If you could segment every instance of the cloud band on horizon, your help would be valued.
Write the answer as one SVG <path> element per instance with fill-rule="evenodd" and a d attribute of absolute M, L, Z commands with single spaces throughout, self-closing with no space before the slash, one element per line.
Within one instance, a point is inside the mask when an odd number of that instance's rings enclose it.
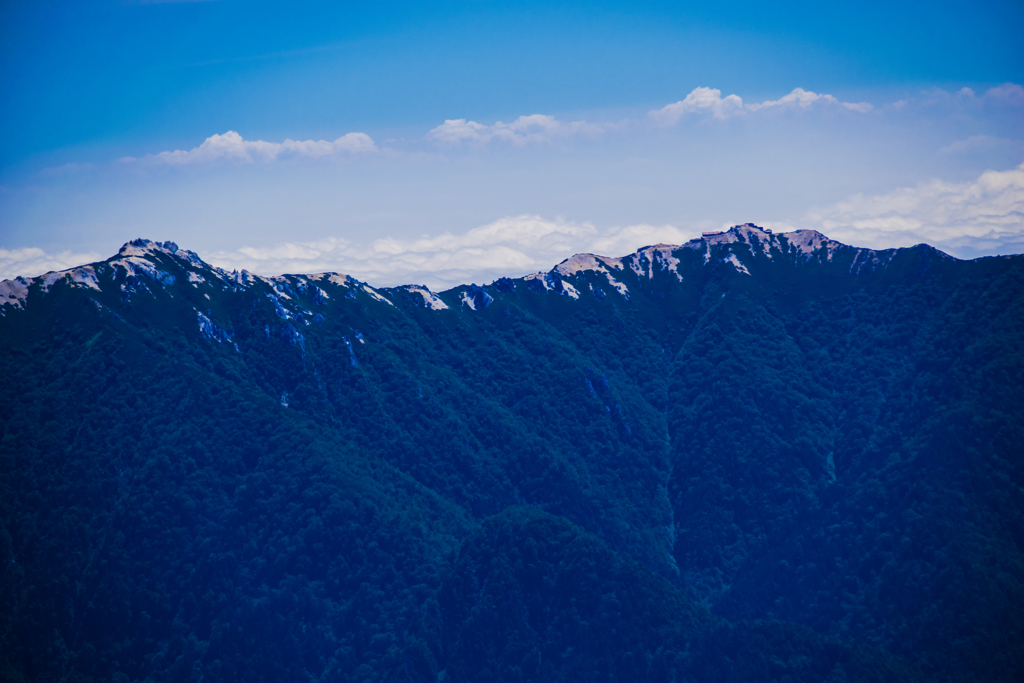
<path fill-rule="evenodd" d="M 385 237 L 361 244 L 335 237 L 311 242 L 283 242 L 263 247 L 247 247 L 201 255 L 210 263 L 230 269 L 242 268 L 265 275 L 326 271 L 342 271 L 378 287 L 416 282 L 441 289 L 469 282 L 487 282 L 502 276 L 518 276 L 550 268 L 573 253 L 588 252 L 617 257 L 654 243 L 682 244 L 710 227 L 637 224 L 600 229 L 591 223 L 529 215 L 507 216 L 461 233 L 445 233 L 413 239 Z M 1005 171 L 987 171 L 974 180 L 960 184 L 935 180 L 877 195 L 858 194 L 832 205 L 808 210 L 800 220 L 786 222 L 754 221 L 779 231 L 814 229 L 853 246 L 881 249 L 927 243 L 966 259 L 985 254 L 1020 252 L 1024 246 L 1024 164 Z M 100 257 L 94 254 L 47 254 L 39 248 L 0 251 L 0 278 L 37 275 L 45 271 L 71 267 Z"/>

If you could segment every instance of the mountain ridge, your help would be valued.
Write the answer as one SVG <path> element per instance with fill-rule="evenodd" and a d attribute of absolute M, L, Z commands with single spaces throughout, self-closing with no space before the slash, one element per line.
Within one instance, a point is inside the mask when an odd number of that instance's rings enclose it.
<path fill-rule="evenodd" d="M 718 232 L 707 233 L 680 245 L 660 244 L 645 246 L 623 257 L 611 257 L 582 252 L 565 259 L 546 272 L 531 273 L 518 278 L 501 278 L 484 287 L 494 287 L 497 281 L 512 280 L 537 283 L 539 287 L 578 299 L 579 293 L 573 285 L 558 284 L 582 273 L 599 272 L 604 274 L 610 287 L 620 295 L 628 297 L 628 288 L 612 275 L 628 266 L 637 276 L 653 279 L 655 269 L 671 271 L 681 280 L 679 261 L 673 254 L 683 249 L 704 250 L 704 265 L 711 261 L 713 250 L 727 249 L 730 253 L 717 259 L 731 265 L 740 273 L 751 274 L 738 255 L 730 247 L 735 245 L 768 258 L 779 256 L 808 261 L 816 258 L 831 261 L 837 253 L 851 254 L 850 273 L 884 264 L 901 250 L 926 248 L 951 260 L 959 260 L 927 244 L 881 250 L 853 247 L 831 239 L 816 230 L 798 230 L 787 233 L 774 233 L 749 222 Z M 196 269 L 208 271 L 225 283 L 244 286 L 256 280 L 273 287 L 288 278 L 302 278 L 355 286 L 376 298 L 381 290 L 411 291 L 422 295 L 426 307 L 432 310 L 445 310 L 451 307 L 436 295 L 478 286 L 474 284 L 462 284 L 434 294 L 426 286 L 412 284 L 375 288 L 348 275 L 335 272 L 313 273 L 290 273 L 272 276 L 255 275 L 244 269 L 231 271 L 206 263 L 195 252 L 185 249 L 170 241 L 161 242 L 140 238 L 125 243 L 114 256 L 102 261 L 31 277 L 20 276 L 0 282 L 0 316 L 6 315 L 8 307 L 16 310 L 24 307 L 31 289 L 45 295 L 58 280 L 73 287 L 99 289 L 96 267 L 101 264 L 123 268 L 129 277 L 144 276 L 152 280 L 160 278 L 148 258 L 171 257 Z M 460 298 L 459 303 L 475 310 L 472 299 Z"/>
<path fill-rule="evenodd" d="M 816 233 L 787 238 L 742 225 L 684 246 L 652 245 L 620 259 L 577 254 L 544 273 L 433 292 L 415 285 L 377 289 L 338 274 L 263 276 L 216 270 L 173 243 L 138 242 L 105 262 L 23 283 L 26 296 L 0 318 L 0 674 L 13 680 L 244 680 L 250 678 L 341 680 L 571 680 L 583 676 L 629 680 L 885 680 L 1012 681 L 1024 675 L 1024 419 L 1024 256 L 955 260 L 927 246 L 876 252 L 830 243 Z"/>

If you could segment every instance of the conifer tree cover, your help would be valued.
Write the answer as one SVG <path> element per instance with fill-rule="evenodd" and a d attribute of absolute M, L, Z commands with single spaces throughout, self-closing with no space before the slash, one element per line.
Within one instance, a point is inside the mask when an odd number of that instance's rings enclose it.
<path fill-rule="evenodd" d="M 879 252 L 846 246 L 811 231 L 775 235 L 749 224 L 678 246 L 656 245 L 619 259 L 579 254 L 545 273 L 435 293 L 418 286 L 377 289 L 339 273 L 264 277 L 216 269 L 175 244 L 134 240 L 105 262 L 0 285 L 0 678 L 12 681 L 1018 681 L 1024 671 L 1024 255 L 959 261 L 925 245 Z"/>

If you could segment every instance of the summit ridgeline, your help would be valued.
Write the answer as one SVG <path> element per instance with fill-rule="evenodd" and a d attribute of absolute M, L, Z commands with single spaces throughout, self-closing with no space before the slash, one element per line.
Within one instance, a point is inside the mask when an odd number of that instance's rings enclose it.
<path fill-rule="evenodd" d="M 856 275 L 886 266 L 905 249 L 874 250 L 847 246 L 811 229 L 778 234 L 750 223 L 719 232 L 709 232 L 682 245 L 659 244 L 642 248 L 630 255 L 616 258 L 583 253 L 572 256 L 545 273 L 535 273 L 517 279 L 503 278 L 485 287 L 473 285 L 457 287 L 441 297 L 420 284 L 388 288 L 396 297 L 408 292 L 420 297 L 424 306 L 437 311 L 453 308 L 475 310 L 487 306 L 495 299 L 487 291 L 512 291 L 523 285 L 537 292 L 554 292 L 578 300 L 581 290 L 601 300 L 611 292 L 628 300 L 632 294 L 626 280 L 640 287 L 667 273 L 682 282 L 686 276 L 697 276 L 701 270 L 725 266 L 745 275 L 764 267 L 807 264 L 826 265 Z M 29 278 L 20 277 L 0 282 L 0 316 L 11 310 L 24 309 L 30 297 L 44 297 L 56 284 L 108 294 L 111 287 L 117 288 L 124 303 L 141 292 L 154 296 L 151 285 L 163 290 L 183 282 L 197 289 L 237 292 L 254 287 L 273 290 L 278 298 L 293 299 L 288 293 L 295 287 L 300 293 L 313 292 L 314 298 L 326 296 L 324 285 L 360 292 L 380 302 L 392 303 L 387 295 L 345 274 L 327 273 L 265 277 L 244 271 L 227 271 L 204 263 L 195 252 L 179 248 L 175 243 L 136 239 L 123 245 L 117 255 L 105 261 Z M 924 244 L 910 249 L 925 250 L 937 258 L 953 258 Z"/>

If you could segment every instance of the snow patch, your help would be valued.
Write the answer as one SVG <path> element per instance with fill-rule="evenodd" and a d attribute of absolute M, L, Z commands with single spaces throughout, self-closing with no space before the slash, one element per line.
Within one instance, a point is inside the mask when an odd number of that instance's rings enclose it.
<path fill-rule="evenodd" d="M 219 342 L 232 342 L 231 337 L 224 329 L 217 325 L 207 316 L 196 309 L 199 329 L 201 334 L 208 339 Z"/>
<path fill-rule="evenodd" d="M 91 266 L 81 266 L 68 271 L 68 277 L 72 285 L 78 285 L 93 289 L 97 291 L 101 291 L 100 284 L 94 268 Z"/>
<path fill-rule="evenodd" d="M 360 288 L 375 300 L 389 305 L 394 306 L 394 304 L 374 289 L 364 283 L 360 283 Z"/>
<path fill-rule="evenodd" d="M 682 276 L 678 271 L 679 259 L 674 256 L 673 252 L 681 247 L 667 244 L 657 244 L 639 249 L 630 257 L 630 265 L 633 271 L 640 277 L 652 279 L 656 268 L 672 272 L 682 282 Z M 646 265 L 646 271 L 643 266 L 644 261 Z"/>
<path fill-rule="evenodd" d="M 723 262 L 729 263 L 734 266 L 737 271 L 744 274 L 750 275 L 750 273 L 746 266 L 741 263 L 735 254 L 730 253 L 727 257 L 723 259 Z"/>
<path fill-rule="evenodd" d="M 559 283 L 563 291 L 561 293 L 570 297 L 577 300 L 579 299 L 579 292 L 568 282 L 563 280 Z"/>
<path fill-rule="evenodd" d="M 568 258 L 552 270 L 563 276 L 571 276 L 590 271 L 603 273 L 612 287 L 624 298 L 629 298 L 628 289 L 626 285 L 616 279 L 612 274 L 614 270 L 624 270 L 624 260 L 632 257 L 618 258 L 600 256 L 588 253 L 581 253 Z M 543 274 L 538 273 L 523 279 L 543 277 Z M 630 267 L 636 269 L 635 263 L 631 262 Z M 668 245 L 658 245 L 659 248 L 664 247 L 668 248 Z"/>
<path fill-rule="evenodd" d="M 0 315 L 5 315 L 5 309 L 7 305 L 11 305 L 14 309 L 24 309 L 29 287 L 32 281 L 24 277 L 19 276 L 11 280 L 7 280 L 0 282 Z"/>
<path fill-rule="evenodd" d="M 784 233 L 791 246 L 804 255 L 811 256 L 824 246 L 826 250 L 826 259 L 830 261 L 837 250 L 842 244 L 830 239 L 821 233 L 815 230 L 799 230 L 789 233 Z"/>
<path fill-rule="evenodd" d="M 528 283 L 535 281 L 545 290 L 553 289 L 547 280 L 546 275 L 547 274 L 540 272 L 535 273 L 524 276 L 523 280 Z"/>
<path fill-rule="evenodd" d="M 349 287 L 351 278 L 347 275 L 336 273 L 322 273 L 324 274 L 310 275 L 310 279 L 315 279 L 319 280 L 326 279 L 329 283 L 345 287 Z"/>
<path fill-rule="evenodd" d="M 142 275 L 154 282 L 166 286 L 174 285 L 175 277 L 161 270 L 153 263 L 139 256 L 130 255 L 117 258 L 110 261 L 111 265 L 121 267 L 130 275 Z"/>
<path fill-rule="evenodd" d="M 292 317 L 292 313 L 285 308 L 278 297 L 273 294 L 268 294 L 266 295 L 274 307 L 276 315 L 281 318 L 287 320 Z"/>
<path fill-rule="evenodd" d="M 426 286 L 414 285 L 406 285 L 401 288 L 413 293 L 418 294 L 424 299 L 424 306 L 432 310 L 448 310 L 449 308 L 441 299 L 431 292 Z"/>
<path fill-rule="evenodd" d="M 594 271 L 607 273 L 612 269 L 621 270 L 623 266 L 623 259 L 600 256 L 588 253 L 581 253 L 572 256 L 556 266 L 554 270 L 564 276 L 571 276 L 584 271 Z"/>
<path fill-rule="evenodd" d="M 353 346 L 348 336 L 343 336 L 342 339 L 346 346 L 349 352 L 350 356 L 350 360 L 352 367 L 358 368 L 359 366 L 358 362 L 355 355 Z"/>
<path fill-rule="evenodd" d="M 194 251 L 181 249 L 172 241 L 158 242 L 140 238 L 131 241 L 123 245 L 119 251 L 118 256 L 127 257 L 144 257 L 158 255 L 172 256 L 188 262 L 197 267 L 208 267 Z"/>
<path fill-rule="evenodd" d="M 610 285 L 622 296 L 627 299 L 629 299 L 629 291 L 625 284 L 614 279 L 610 274 L 605 274 L 608 280 Z"/>

